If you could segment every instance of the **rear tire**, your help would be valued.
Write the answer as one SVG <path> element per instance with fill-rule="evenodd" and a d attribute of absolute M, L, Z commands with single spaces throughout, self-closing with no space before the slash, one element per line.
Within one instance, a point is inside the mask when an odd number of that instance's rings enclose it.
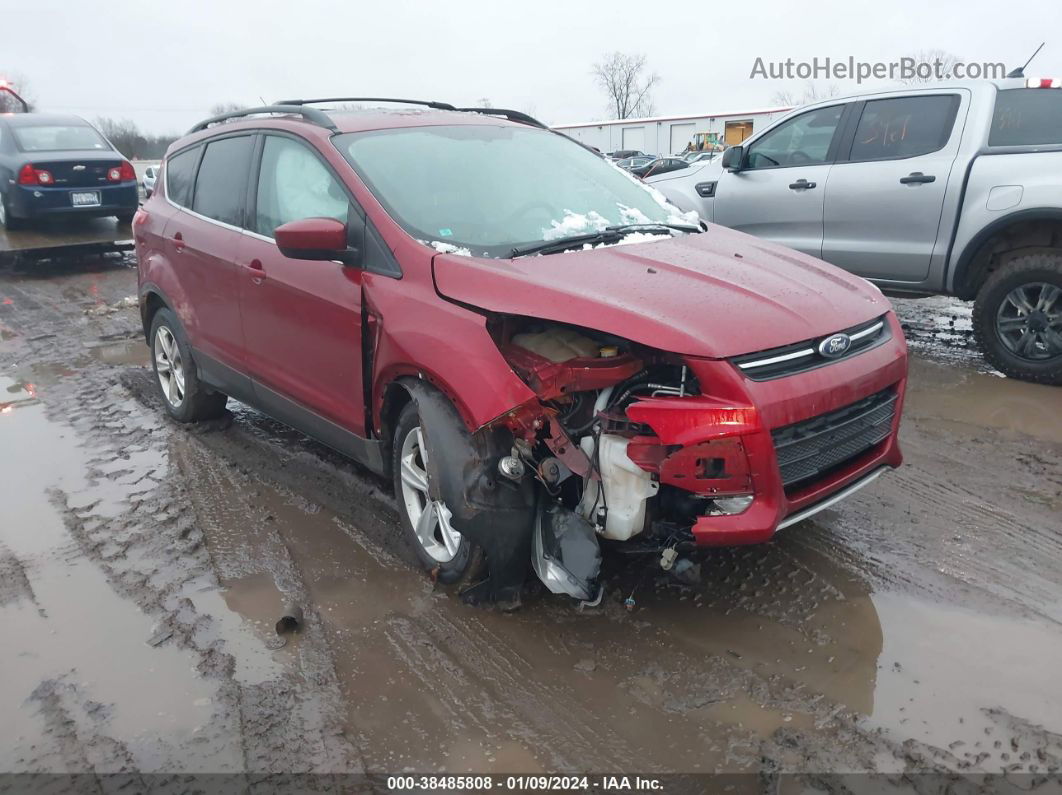
<path fill-rule="evenodd" d="M 163 403 L 171 417 L 183 423 L 215 419 L 224 413 L 227 396 L 219 392 L 209 391 L 198 380 L 197 369 L 191 351 L 177 318 L 170 309 L 164 308 L 157 311 L 153 317 L 149 339 L 156 386 Z"/>
<path fill-rule="evenodd" d="M 0 226 L 11 231 L 16 231 L 25 228 L 25 220 L 14 218 L 10 213 L 6 205 L 6 200 L 2 194 L 0 194 Z"/>
<path fill-rule="evenodd" d="M 126 225 L 131 224 L 134 217 L 135 213 L 131 213 L 129 214 L 121 214 L 116 216 L 117 220 L 119 224 Z"/>
<path fill-rule="evenodd" d="M 391 459 L 394 488 L 404 533 L 414 549 L 421 564 L 426 570 L 437 571 L 437 580 L 446 584 L 464 586 L 477 582 L 484 569 L 483 549 L 462 535 L 450 522 L 449 510 L 442 500 L 431 500 L 428 495 L 428 469 L 424 463 L 423 437 L 420 431 L 420 421 L 416 401 L 412 400 L 403 408 L 395 428 Z"/>
<path fill-rule="evenodd" d="M 973 326 L 976 339 L 987 361 L 1008 377 L 1051 385 L 1062 385 L 1062 252 L 1032 254 L 1016 258 L 992 273 L 980 289 L 973 311 Z"/>

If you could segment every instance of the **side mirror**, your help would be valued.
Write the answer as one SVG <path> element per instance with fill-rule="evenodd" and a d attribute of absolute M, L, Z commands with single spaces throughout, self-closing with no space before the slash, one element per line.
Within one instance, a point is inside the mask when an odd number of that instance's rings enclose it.
<path fill-rule="evenodd" d="M 742 169 L 745 151 L 743 146 L 739 145 L 729 147 L 723 154 L 722 161 L 722 166 L 726 171 L 736 172 Z"/>
<path fill-rule="evenodd" d="M 333 218 L 307 218 L 290 222 L 276 228 L 274 234 L 276 245 L 284 256 L 295 259 L 337 261 L 354 265 L 358 251 L 348 245 L 347 225 Z"/>

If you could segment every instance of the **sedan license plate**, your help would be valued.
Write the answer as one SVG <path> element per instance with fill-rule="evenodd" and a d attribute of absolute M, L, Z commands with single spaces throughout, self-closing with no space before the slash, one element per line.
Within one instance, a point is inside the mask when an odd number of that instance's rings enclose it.
<path fill-rule="evenodd" d="M 72 205 L 76 207 L 83 207 L 100 206 L 100 195 L 98 191 L 92 191 L 90 192 L 75 192 L 71 193 Z"/>

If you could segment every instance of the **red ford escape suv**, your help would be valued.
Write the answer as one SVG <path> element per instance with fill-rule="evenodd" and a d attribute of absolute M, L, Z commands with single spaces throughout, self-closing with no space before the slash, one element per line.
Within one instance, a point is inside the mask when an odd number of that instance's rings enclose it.
<path fill-rule="evenodd" d="M 392 478 L 403 523 L 424 565 L 472 601 L 517 602 L 530 565 L 550 590 L 587 601 L 598 597 L 601 539 L 659 550 L 664 568 L 692 546 L 756 543 L 847 496 L 902 460 L 896 438 L 906 379 L 906 347 L 897 319 L 877 288 L 817 259 L 683 215 L 654 191 L 577 143 L 516 112 L 412 102 L 425 108 L 332 113 L 313 107 L 351 99 L 288 102 L 207 119 L 169 149 L 154 193 L 135 218 L 140 306 L 161 394 L 174 419 L 193 422 L 220 414 L 228 397 L 245 402 Z"/>

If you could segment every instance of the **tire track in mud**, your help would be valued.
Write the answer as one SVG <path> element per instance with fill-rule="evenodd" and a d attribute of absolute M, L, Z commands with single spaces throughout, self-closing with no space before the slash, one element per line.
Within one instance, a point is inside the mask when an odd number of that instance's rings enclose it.
<path fill-rule="evenodd" d="M 1062 521 L 1048 498 L 1041 502 L 1026 495 L 1041 493 L 1045 483 L 1062 483 L 1062 446 L 1057 459 L 1018 466 L 1028 444 L 987 429 L 980 430 L 979 443 L 966 445 L 959 454 L 929 426 L 918 420 L 907 420 L 901 438 L 908 457 L 903 467 L 880 478 L 872 488 L 833 508 L 820 519 L 783 532 L 799 536 L 820 551 L 842 557 L 847 565 L 891 586 L 919 589 L 945 600 L 953 598 L 956 583 L 965 591 L 962 599 L 989 605 L 1002 601 L 1018 614 L 1036 614 L 1062 624 L 1058 585 L 1062 580 Z M 844 528 L 844 539 L 837 538 L 837 526 Z M 841 518 L 840 524 L 829 522 L 830 515 Z"/>
<path fill-rule="evenodd" d="M 188 440 L 116 382 L 120 370 L 94 358 L 92 348 L 102 342 L 141 336 L 137 315 L 122 295 L 136 286 L 110 268 L 101 273 L 75 274 L 63 289 L 77 300 L 67 303 L 54 300 L 55 284 L 35 273 L 17 282 L 5 278 L 0 289 L 9 298 L 2 315 L 14 355 L 4 358 L 46 385 L 37 388 L 48 419 L 71 429 L 87 454 L 86 488 L 73 495 L 55 489 L 51 497 L 73 541 L 66 558 L 91 561 L 120 595 L 157 621 L 151 645 L 174 644 L 197 654 L 199 674 L 216 685 L 210 722 L 184 749 L 171 748 L 161 761 L 164 770 L 211 759 L 208 768 L 262 774 L 299 771 L 354 772 L 362 769 L 355 752 L 343 738 L 338 718 L 341 700 L 328 653 L 310 641 L 300 644 L 299 655 L 290 656 L 289 669 L 268 680 L 246 683 L 234 680 L 237 659 L 247 648 L 231 648 L 223 622 L 196 606 L 202 595 L 216 593 L 222 585 L 216 577 L 204 529 L 214 529 L 188 510 L 188 486 L 169 460 L 173 448 Z M 109 772 L 135 769 L 132 751 L 114 752 L 122 743 L 106 735 L 106 722 L 92 720 L 112 707 L 96 704 L 90 712 L 78 708 L 74 686 L 56 679 L 43 681 L 31 697 L 49 735 L 59 739 L 56 752 L 23 760 L 26 770 L 64 769 Z M 5 554 L 3 572 L 13 574 L 2 592 L 20 598 L 33 593 L 17 586 L 22 563 Z M 236 742 L 238 763 L 231 769 L 224 750 Z M 251 654 L 269 654 L 264 646 Z"/>

